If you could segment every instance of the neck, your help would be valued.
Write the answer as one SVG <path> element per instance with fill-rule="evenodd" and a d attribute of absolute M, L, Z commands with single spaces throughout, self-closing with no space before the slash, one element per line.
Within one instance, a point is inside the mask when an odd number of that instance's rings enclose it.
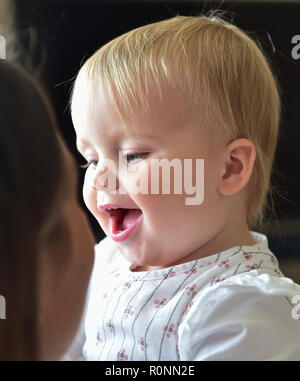
<path fill-rule="evenodd" d="M 171 263 L 166 266 L 162 267 L 138 266 L 132 269 L 132 271 L 144 271 L 157 270 L 188 262 L 215 254 L 219 252 L 224 251 L 233 247 L 240 246 L 250 246 L 256 243 L 251 234 L 248 227 L 247 223 L 239 223 L 233 224 L 228 223 L 209 240 L 203 245 L 193 252 L 182 258 L 178 262 Z"/>

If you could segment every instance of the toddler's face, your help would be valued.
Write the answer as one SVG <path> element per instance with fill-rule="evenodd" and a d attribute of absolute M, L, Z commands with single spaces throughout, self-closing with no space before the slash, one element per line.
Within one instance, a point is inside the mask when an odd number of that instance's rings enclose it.
<path fill-rule="evenodd" d="M 136 113 L 134 118 L 126 118 L 126 123 L 121 121 L 115 108 L 109 97 L 102 89 L 91 105 L 82 113 L 86 90 L 82 84 L 77 89 L 73 99 L 72 116 L 77 137 L 77 145 L 80 152 L 90 164 L 86 171 L 83 194 L 86 205 L 107 235 L 113 238 L 120 251 L 133 264 L 132 269 L 141 270 L 164 268 L 198 258 L 200 250 L 220 232 L 224 223 L 223 203 L 216 187 L 222 175 L 222 145 L 201 134 L 201 125 L 193 123 L 184 117 L 180 102 L 175 93 L 170 91 L 166 94 L 164 104 L 160 104 L 156 97 L 150 98 L 149 112 L 142 116 Z M 180 159 L 184 169 L 184 159 L 192 159 L 193 177 L 189 182 L 196 186 L 196 159 L 204 159 L 204 201 L 199 205 L 186 205 L 186 199 L 195 196 L 185 192 L 184 184 L 182 182 L 182 194 L 174 194 L 174 176 L 171 169 L 170 194 L 163 194 L 160 185 L 160 194 L 151 194 L 151 159 Z M 114 161 L 116 168 L 116 193 L 112 194 L 108 181 L 112 173 L 103 163 L 108 158 Z M 148 194 L 136 193 L 135 188 L 137 172 L 140 179 L 148 179 Z M 112 203 L 120 208 L 126 208 L 127 212 L 101 210 L 101 206 Z M 125 180 L 125 170 L 119 166 L 119 154 L 128 163 L 127 182 Z M 123 233 L 131 223 L 136 224 L 130 234 Z M 118 194 L 120 187 L 128 193 Z M 162 176 L 160 172 L 159 183 L 162 184 Z M 127 211 L 134 208 L 139 211 Z M 118 234 L 119 229 L 122 233 Z"/>

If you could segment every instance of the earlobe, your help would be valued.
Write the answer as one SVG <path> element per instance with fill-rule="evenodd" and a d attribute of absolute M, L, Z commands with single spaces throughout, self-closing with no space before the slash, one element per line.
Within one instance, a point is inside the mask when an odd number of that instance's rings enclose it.
<path fill-rule="evenodd" d="M 250 179 L 252 173 L 255 160 L 256 156 L 256 152 L 254 144 L 250 140 L 242 138 L 243 139 L 237 139 L 232 142 L 228 144 L 226 158 L 224 164 L 224 168 L 222 176 L 218 188 L 220 193 L 225 196 L 231 195 L 236 193 L 246 186 Z"/>

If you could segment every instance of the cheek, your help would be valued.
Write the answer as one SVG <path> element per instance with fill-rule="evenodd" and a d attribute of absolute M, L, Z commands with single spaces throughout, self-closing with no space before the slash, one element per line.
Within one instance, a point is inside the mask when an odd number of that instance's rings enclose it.
<path fill-rule="evenodd" d="M 143 211 L 147 219 L 162 221 L 162 225 L 168 219 L 169 215 L 173 216 L 181 213 L 185 203 L 184 202 L 186 195 L 181 192 L 181 194 L 174 194 L 174 175 L 171 169 L 170 176 L 162 177 L 162 170 L 154 170 L 151 174 L 151 166 L 150 162 L 145 162 L 145 164 L 138 167 L 135 172 L 129 173 L 126 189 L 130 197 Z M 163 190 L 168 193 L 167 194 L 163 194 Z M 184 187 L 182 183 L 182 189 L 184 192 Z"/>
<path fill-rule="evenodd" d="M 162 192 L 162 183 L 168 184 L 167 177 L 163 178 L 161 173 L 163 173 L 162 168 L 158 168 L 158 166 L 155 162 L 151 167 L 151 160 L 145 160 L 135 166 L 128 167 L 127 180 L 126 184 L 126 178 L 121 177 L 122 180 L 125 180 L 126 186 L 125 188 L 130 196 L 141 195 L 151 195 L 155 197 L 159 196 Z M 173 189 L 173 177 L 171 173 L 170 180 L 170 189 Z"/>
<path fill-rule="evenodd" d="M 123 172 L 120 177 L 121 183 L 125 185 L 125 188 L 129 195 L 134 197 L 135 195 L 142 194 L 148 194 L 151 188 L 149 184 L 150 182 L 150 166 L 146 162 L 142 162 L 136 166 L 128 166 L 127 179 Z"/>
<path fill-rule="evenodd" d="M 190 211 L 187 206 L 184 205 L 184 198 L 180 195 L 158 195 L 152 194 L 143 195 L 139 194 L 132 198 L 138 206 L 142 209 L 144 216 L 144 221 L 148 231 L 156 235 L 159 233 L 163 233 L 174 237 L 174 231 L 182 228 L 180 224 L 189 222 Z"/>
<path fill-rule="evenodd" d="M 168 163 L 161 163 L 161 167 L 156 161 L 152 166 L 150 160 L 143 162 L 128 172 L 127 191 L 130 195 L 143 194 L 151 195 L 154 197 L 162 197 L 162 199 L 169 197 L 179 199 L 182 197 L 186 197 L 184 181 L 185 178 L 182 165 L 178 165 L 174 167 Z M 196 177 L 195 173 L 192 173 L 193 179 Z M 189 179 L 189 184 L 192 182 Z"/>
<path fill-rule="evenodd" d="M 221 176 L 219 174 L 220 170 L 217 164 L 217 159 L 214 163 L 212 160 L 207 159 L 205 162 L 204 183 L 204 202 L 206 207 L 210 206 L 214 209 L 219 207 L 220 195 L 218 190 L 218 186 L 221 180 Z"/>

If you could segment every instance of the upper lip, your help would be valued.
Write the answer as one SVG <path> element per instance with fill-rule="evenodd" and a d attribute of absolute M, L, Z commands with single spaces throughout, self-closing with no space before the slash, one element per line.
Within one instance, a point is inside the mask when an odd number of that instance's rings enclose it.
<path fill-rule="evenodd" d="M 124 207 L 123 207 L 119 205 L 110 203 L 108 204 L 100 204 L 98 207 L 99 211 L 107 212 L 110 208 L 113 209 L 118 209 L 116 208 L 125 209 L 138 209 L 140 208 Z"/>
<path fill-rule="evenodd" d="M 104 211 L 104 212 L 108 210 L 110 208 L 123 208 L 118 205 L 114 204 L 102 204 L 104 205 L 99 205 L 98 208 L 100 211 Z"/>

